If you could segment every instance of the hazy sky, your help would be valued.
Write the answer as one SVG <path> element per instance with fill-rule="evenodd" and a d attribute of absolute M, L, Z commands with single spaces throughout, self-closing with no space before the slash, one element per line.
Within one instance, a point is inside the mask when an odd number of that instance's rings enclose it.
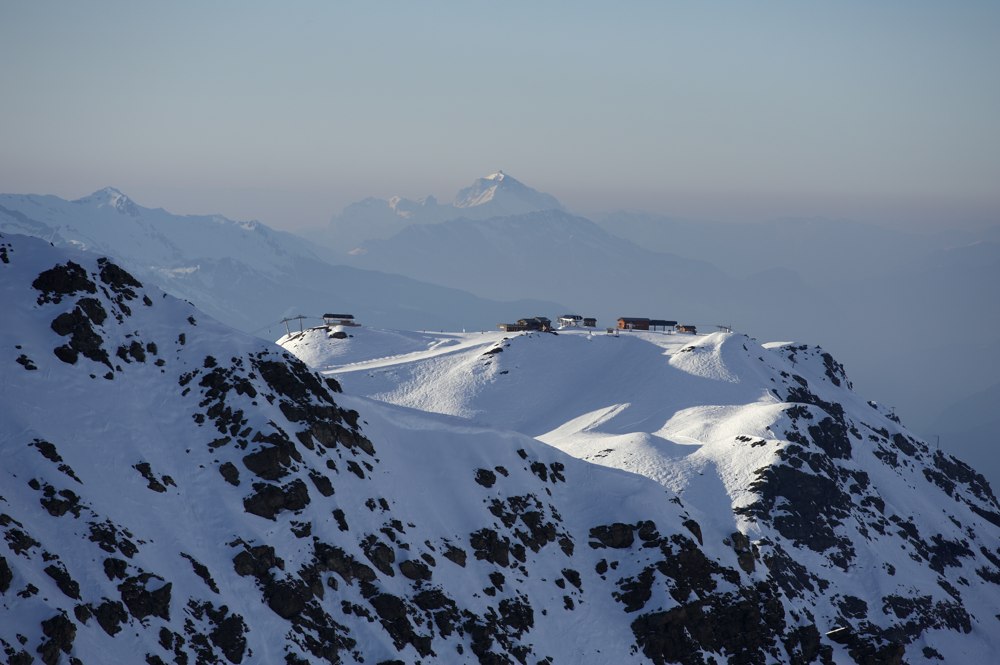
<path fill-rule="evenodd" d="M 184 213 L 216 212 L 287 228 L 322 224 L 347 203 L 368 196 L 433 194 L 446 200 L 475 178 L 500 168 L 583 213 L 624 207 L 694 217 L 746 219 L 803 214 L 894 221 L 997 222 L 1000 218 L 1000 1 L 595 2 L 34 2 L 0 2 L 0 191 L 50 193 L 75 198 L 106 185 L 117 186 L 142 204 Z"/>

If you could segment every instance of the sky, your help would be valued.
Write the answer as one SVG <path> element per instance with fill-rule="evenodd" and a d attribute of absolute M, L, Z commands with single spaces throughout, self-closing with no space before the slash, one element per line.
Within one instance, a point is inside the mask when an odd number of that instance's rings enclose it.
<path fill-rule="evenodd" d="M 702 2 L 169 2 L 36 2 L 0 2 L 0 191 L 79 197 L 110 184 L 144 205 L 184 213 L 218 213 L 293 230 L 323 224 L 347 204 L 369 196 L 450 197 L 477 178 L 500 168 L 585 215 L 622 208 L 682 217 L 742 221 L 791 216 L 822 216 L 918 226 L 998 223 L 1000 213 L 1000 3 L 990 0 Z"/>

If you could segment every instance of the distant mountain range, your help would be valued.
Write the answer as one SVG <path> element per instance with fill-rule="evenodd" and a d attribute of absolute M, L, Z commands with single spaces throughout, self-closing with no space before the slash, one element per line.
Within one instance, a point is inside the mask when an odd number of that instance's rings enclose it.
<path fill-rule="evenodd" d="M 355 250 L 366 240 L 387 239 L 412 224 L 434 224 L 458 218 L 471 219 L 483 219 L 508 216 L 544 210 L 562 210 L 563 206 L 553 196 L 533 190 L 500 170 L 476 181 L 458 192 L 452 204 L 441 204 L 432 195 L 416 201 L 396 196 L 389 199 L 369 198 L 348 206 L 339 214 L 333 217 L 328 228 L 312 231 L 311 237 L 336 250 L 339 254 Z"/>
<path fill-rule="evenodd" d="M 54 196 L 0 195 L 0 231 L 29 234 L 59 246 L 85 249 L 114 257 L 135 274 L 177 296 L 189 300 L 213 316 L 237 328 L 274 337 L 285 327 L 275 324 L 281 318 L 303 314 L 314 319 L 331 310 L 351 310 L 361 321 L 378 325 L 399 325 L 401 321 L 414 328 L 452 329 L 492 327 L 496 321 L 564 307 L 532 297 L 508 303 L 479 298 L 461 290 L 422 283 L 411 278 L 331 264 L 317 255 L 311 242 L 289 233 L 276 231 L 259 222 L 234 221 L 218 215 L 174 215 L 164 210 L 142 207 L 114 188 L 107 188 L 72 202 Z"/>

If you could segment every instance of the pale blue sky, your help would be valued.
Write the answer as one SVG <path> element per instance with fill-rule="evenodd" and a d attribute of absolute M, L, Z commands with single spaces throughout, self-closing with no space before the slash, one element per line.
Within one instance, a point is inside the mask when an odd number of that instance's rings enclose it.
<path fill-rule="evenodd" d="M 367 196 L 450 196 L 475 178 L 498 168 L 586 213 L 623 207 L 705 218 L 754 219 L 788 215 L 847 216 L 866 220 L 971 222 L 1000 221 L 1000 1 L 731 2 L 132 2 L 0 2 L 0 191 L 80 196 L 105 185 L 116 185 L 139 202 L 180 212 L 217 212 L 288 228 L 322 224 L 345 204 Z"/>

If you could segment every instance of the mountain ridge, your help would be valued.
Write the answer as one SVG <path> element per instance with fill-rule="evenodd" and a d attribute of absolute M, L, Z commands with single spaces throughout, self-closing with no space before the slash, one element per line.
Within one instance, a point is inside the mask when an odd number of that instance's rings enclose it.
<path fill-rule="evenodd" d="M 356 249 L 363 241 L 388 238 L 412 224 L 436 224 L 457 219 L 485 219 L 546 210 L 564 210 L 563 205 L 554 197 L 531 188 L 502 171 L 497 171 L 458 191 L 451 204 L 440 204 L 433 195 L 416 200 L 395 196 L 388 199 L 368 198 L 345 207 L 341 213 L 333 216 L 328 227 L 311 235 L 342 254 Z"/>
<path fill-rule="evenodd" d="M 847 378 L 834 360 L 810 347 L 763 350 L 738 335 L 684 338 L 668 356 L 649 348 L 678 382 L 701 385 L 712 394 L 751 389 L 752 372 L 731 373 L 738 361 L 777 381 L 769 406 L 798 440 L 728 439 L 728 455 L 770 459 L 735 513 L 689 488 L 680 495 L 642 475 L 581 460 L 515 431 L 421 413 L 344 392 L 335 378 L 314 374 L 290 354 L 215 322 L 190 305 L 142 284 L 109 259 L 5 233 L 0 236 L 0 306 L 7 315 L 0 331 L 0 454 L 6 462 L 0 468 L 0 647 L 11 662 L 126 662 L 144 656 L 148 663 L 335 663 L 450 660 L 482 663 L 701 662 L 707 657 L 753 663 L 899 662 L 904 656 L 981 662 L 997 650 L 995 588 L 1000 582 L 997 503 L 980 477 L 955 459 L 931 452 L 878 410 L 864 404 L 867 444 L 829 424 L 858 419 L 856 401 L 836 409 Z M 458 354 L 469 372 L 516 379 L 540 353 L 561 362 L 563 341 L 575 353 L 598 342 L 630 356 L 642 339 L 582 335 L 478 336 Z M 864 566 L 872 552 L 898 566 L 898 574 Z M 898 471 L 874 465 L 871 451 L 899 456 Z M 368 328 L 342 340 L 363 354 Z M 832 487 L 822 511 L 807 490 Z M 876 543 L 862 546 L 853 518 L 868 529 Z M 433 353 L 433 334 L 410 340 Z M 689 479 L 708 490 L 712 479 L 694 472 Z M 331 341 L 324 327 L 302 336 Z M 701 422 L 722 425 L 727 421 L 706 412 Z M 797 369 L 786 377 L 762 366 Z M 906 513 L 907 500 L 918 500 L 919 513 Z"/>
<path fill-rule="evenodd" d="M 493 326 L 496 318 L 515 316 L 526 309 L 557 309 L 563 306 L 531 298 L 512 301 L 480 299 L 460 289 L 424 284 L 411 278 L 328 263 L 319 256 L 313 244 L 293 234 L 275 230 L 257 221 L 233 221 L 219 215 L 174 215 L 164 210 L 141 207 L 115 188 L 107 188 L 72 202 L 54 196 L 0 195 L 0 230 L 32 235 L 64 247 L 94 250 L 114 257 L 130 271 L 177 296 L 192 301 L 217 318 L 247 332 L 279 328 L 278 319 L 304 314 L 317 318 L 330 308 L 356 310 L 365 321 L 381 325 L 406 323 L 414 328 L 467 328 Z"/>

